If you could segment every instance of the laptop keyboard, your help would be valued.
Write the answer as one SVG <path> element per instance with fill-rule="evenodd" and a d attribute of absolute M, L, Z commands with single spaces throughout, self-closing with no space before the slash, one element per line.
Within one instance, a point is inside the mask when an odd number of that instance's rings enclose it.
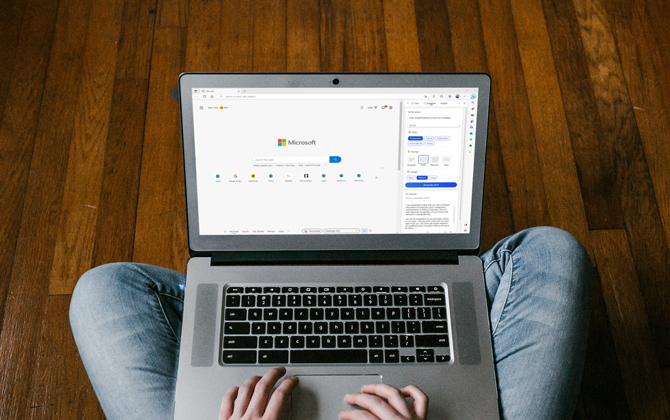
<path fill-rule="evenodd" d="M 450 339 L 448 331 L 446 296 L 443 286 L 394 286 L 230 286 L 225 290 L 223 314 L 222 363 L 227 365 L 254 364 L 291 364 L 444 363 L 450 360 Z"/>

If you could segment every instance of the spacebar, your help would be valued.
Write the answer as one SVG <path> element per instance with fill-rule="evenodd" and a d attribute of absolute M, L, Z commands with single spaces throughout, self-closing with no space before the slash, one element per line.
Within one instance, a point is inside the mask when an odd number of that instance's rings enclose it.
<path fill-rule="evenodd" d="M 367 363 L 367 350 L 362 350 L 295 350 L 290 352 L 290 363 L 294 363 L 298 364 L 303 363 Z"/>

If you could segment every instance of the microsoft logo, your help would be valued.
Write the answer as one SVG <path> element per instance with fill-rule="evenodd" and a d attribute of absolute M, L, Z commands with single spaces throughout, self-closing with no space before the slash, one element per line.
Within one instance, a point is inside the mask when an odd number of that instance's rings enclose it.
<path fill-rule="evenodd" d="M 284 148 L 287 144 L 286 139 L 278 139 L 278 146 L 280 147 L 284 146 Z"/>

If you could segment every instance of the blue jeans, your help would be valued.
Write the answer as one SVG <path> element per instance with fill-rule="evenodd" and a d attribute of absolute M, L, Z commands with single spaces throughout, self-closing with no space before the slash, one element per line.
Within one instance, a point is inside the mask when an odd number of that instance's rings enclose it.
<path fill-rule="evenodd" d="M 572 416 L 579 389 L 587 339 L 592 290 L 592 265 L 583 247 L 568 233 L 559 229 L 542 227 L 526 230 L 504 239 L 482 255 L 484 268 L 501 410 L 505 419 L 566 419 Z M 171 270 L 141 264 L 118 263 L 101 266 L 88 271 L 79 281 L 73 294 L 70 309 L 71 326 L 83 362 L 97 396 L 108 419 L 172 419 L 182 313 L 185 275 Z"/>

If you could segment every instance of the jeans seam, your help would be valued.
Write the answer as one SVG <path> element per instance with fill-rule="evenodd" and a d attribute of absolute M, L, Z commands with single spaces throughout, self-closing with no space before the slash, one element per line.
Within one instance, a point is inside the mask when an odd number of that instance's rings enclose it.
<path fill-rule="evenodd" d="M 510 280 L 507 288 L 503 305 L 501 312 L 496 321 L 495 326 L 492 332 L 492 335 L 495 335 L 500 325 L 500 322 L 507 308 L 508 301 L 512 285 L 514 272 L 514 267 L 513 252 L 507 250 L 503 250 L 500 252 L 505 252 L 510 254 Z M 499 257 L 496 261 L 500 261 Z"/>
<path fill-rule="evenodd" d="M 164 309 L 163 305 L 159 296 L 165 294 L 154 291 L 155 296 L 156 294 L 156 299 L 157 301 L 166 323 L 173 335 L 177 343 L 180 344 L 180 340 L 169 321 L 166 313 Z"/>

